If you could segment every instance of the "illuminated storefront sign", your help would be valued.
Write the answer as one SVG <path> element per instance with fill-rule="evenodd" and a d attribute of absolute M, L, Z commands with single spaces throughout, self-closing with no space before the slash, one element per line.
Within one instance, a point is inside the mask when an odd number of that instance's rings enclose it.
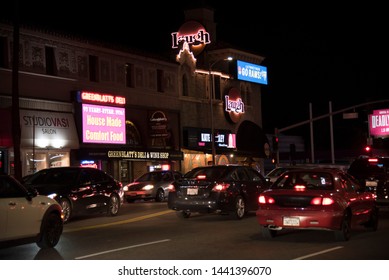
<path fill-rule="evenodd" d="M 238 123 L 241 117 L 245 112 L 245 105 L 243 101 L 242 100 L 240 92 L 237 88 L 231 88 L 228 92 L 224 97 L 225 108 L 225 112 L 227 120 L 233 123 Z"/>
<path fill-rule="evenodd" d="M 76 98 L 79 103 L 85 102 L 94 103 L 112 104 L 117 105 L 125 105 L 126 101 L 125 97 L 112 95 L 113 94 L 100 93 L 83 91 L 79 91 L 75 93 L 77 94 Z"/>
<path fill-rule="evenodd" d="M 180 152 L 158 151 L 144 151 L 122 150 L 111 150 L 113 151 L 108 151 L 107 156 L 108 154 L 108 158 L 116 158 L 129 159 L 150 160 L 182 160 L 184 155 Z"/>
<path fill-rule="evenodd" d="M 174 49 L 178 48 L 182 48 L 185 41 L 189 46 L 194 55 L 196 55 L 202 52 L 206 44 L 211 44 L 210 35 L 201 24 L 195 21 L 188 21 L 181 26 L 178 32 L 171 33 L 172 41 L 172 48 Z"/>
<path fill-rule="evenodd" d="M 76 149 L 80 147 L 75 124 L 73 114 L 69 113 L 61 113 L 44 111 L 26 110 L 20 110 L 21 136 L 21 147 L 27 147 L 50 148 L 71 148 Z"/>
<path fill-rule="evenodd" d="M 82 104 L 82 120 L 83 142 L 86 143 L 115 144 L 126 144 L 126 132 L 125 109 L 117 107 L 102 106 L 89 104 Z"/>
<path fill-rule="evenodd" d="M 382 110 L 375 110 L 374 109 L 373 114 L 369 115 L 369 119 L 370 135 L 375 136 L 380 136 L 380 137 L 389 135 L 389 109 L 384 109 Z"/>
<path fill-rule="evenodd" d="M 212 145 L 211 141 L 212 137 L 210 129 L 194 128 L 184 128 L 184 147 L 191 149 L 211 149 L 211 145 Z M 215 145 L 217 148 L 236 149 L 236 135 L 232 133 L 228 130 L 215 130 Z"/>
<path fill-rule="evenodd" d="M 261 84 L 266 84 L 267 86 L 267 67 L 249 63 L 242 61 L 238 60 L 236 61 L 237 65 L 236 74 L 237 79 Z"/>

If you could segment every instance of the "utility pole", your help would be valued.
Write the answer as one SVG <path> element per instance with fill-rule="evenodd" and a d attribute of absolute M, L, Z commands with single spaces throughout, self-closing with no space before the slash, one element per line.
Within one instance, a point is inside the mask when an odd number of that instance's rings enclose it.
<path fill-rule="evenodd" d="M 15 0 L 14 13 L 14 20 L 13 43 L 13 53 L 12 76 L 12 132 L 13 138 L 14 160 L 14 174 L 13 174 L 16 179 L 21 180 L 22 178 L 21 153 L 20 154 L 21 132 L 20 122 L 19 101 L 19 38 L 19 1 Z"/>

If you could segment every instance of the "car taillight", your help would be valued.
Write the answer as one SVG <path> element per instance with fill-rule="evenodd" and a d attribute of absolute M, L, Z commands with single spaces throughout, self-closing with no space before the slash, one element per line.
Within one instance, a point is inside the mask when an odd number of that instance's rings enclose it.
<path fill-rule="evenodd" d="M 198 175 L 196 178 L 200 180 L 206 179 L 206 175 Z"/>
<path fill-rule="evenodd" d="M 303 185 L 295 185 L 294 188 L 296 191 L 303 191 L 307 188 Z"/>
<path fill-rule="evenodd" d="M 218 192 L 225 191 L 227 190 L 230 185 L 231 184 L 227 184 L 223 183 L 225 184 L 216 184 L 212 189 L 212 191 Z"/>
<path fill-rule="evenodd" d="M 326 197 L 316 197 L 312 199 L 310 204 L 313 205 L 324 205 L 322 206 L 330 205 L 334 204 L 334 200 L 332 198 Z"/>
<path fill-rule="evenodd" d="M 167 188 L 169 192 L 175 192 L 175 188 L 173 184 L 170 184 Z"/>
<path fill-rule="evenodd" d="M 263 195 L 260 195 L 258 199 L 259 204 L 274 204 L 275 202 L 275 200 L 271 197 Z"/>

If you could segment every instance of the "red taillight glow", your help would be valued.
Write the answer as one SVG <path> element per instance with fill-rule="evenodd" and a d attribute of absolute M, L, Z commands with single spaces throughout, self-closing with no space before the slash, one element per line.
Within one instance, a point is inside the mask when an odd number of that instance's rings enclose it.
<path fill-rule="evenodd" d="M 303 185 L 295 185 L 294 188 L 296 191 L 303 191 L 307 188 Z"/>
<path fill-rule="evenodd" d="M 216 191 L 218 192 L 227 190 L 229 186 L 229 184 L 218 184 L 214 186 L 212 190 L 212 191 Z"/>
<path fill-rule="evenodd" d="M 373 163 L 378 162 L 378 159 L 376 158 L 370 158 L 369 157 L 368 162 L 375 162 Z"/>
<path fill-rule="evenodd" d="M 275 202 L 275 200 L 271 197 L 266 196 L 262 195 L 260 195 L 258 199 L 259 204 L 274 204 Z"/>
<path fill-rule="evenodd" d="M 196 178 L 200 180 L 202 179 L 206 179 L 206 175 L 198 175 Z"/>
<path fill-rule="evenodd" d="M 326 197 L 316 197 L 311 200 L 311 205 L 321 205 L 325 206 L 334 204 L 334 200 L 332 198 Z"/>

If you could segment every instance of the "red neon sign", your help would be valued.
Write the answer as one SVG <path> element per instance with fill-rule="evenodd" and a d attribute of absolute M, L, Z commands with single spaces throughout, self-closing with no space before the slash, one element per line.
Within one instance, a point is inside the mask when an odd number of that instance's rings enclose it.
<path fill-rule="evenodd" d="M 82 101 L 89 101 L 101 103 L 105 103 L 121 105 L 125 105 L 126 101 L 125 97 L 120 96 L 116 96 L 109 94 L 98 93 L 94 92 L 90 92 L 82 91 L 80 95 Z"/>

